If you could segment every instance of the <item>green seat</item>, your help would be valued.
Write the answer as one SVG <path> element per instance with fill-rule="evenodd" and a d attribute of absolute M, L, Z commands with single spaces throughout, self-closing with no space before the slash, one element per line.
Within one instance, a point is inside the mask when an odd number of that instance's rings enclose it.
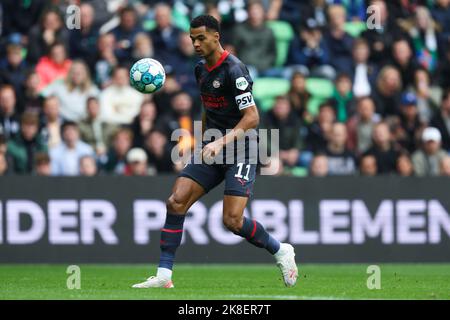
<path fill-rule="evenodd" d="M 308 100 L 307 107 L 308 112 L 313 116 L 317 115 L 319 108 L 320 104 L 321 104 L 333 96 L 334 86 L 333 82 L 327 79 L 319 78 L 307 78 L 306 83 L 306 87 L 307 91 L 311 94 L 311 98 Z"/>
<path fill-rule="evenodd" d="M 265 112 L 271 109 L 273 105 L 274 100 L 276 96 L 283 95 L 287 93 L 290 87 L 290 83 L 287 79 L 266 77 L 267 78 L 258 78 L 254 80 L 253 89 L 253 94 L 255 99 L 257 100 L 258 106 L 261 110 Z"/>
<path fill-rule="evenodd" d="M 188 17 L 184 14 L 175 8 L 174 9 L 172 15 L 172 20 L 175 25 L 182 30 L 186 32 L 189 32 L 190 26 L 190 21 Z"/>
<path fill-rule="evenodd" d="M 284 65 L 286 61 L 288 53 L 290 42 L 294 36 L 294 32 L 290 24 L 284 21 L 267 21 L 267 25 L 272 31 L 274 35 L 276 42 L 276 48 L 277 54 L 275 66 L 279 67 Z"/>
<path fill-rule="evenodd" d="M 314 97 L 329 98 L 333 95 L 334 89 L 334 85 L 332 81 L 327 79 L 310 77 L 312 78 L 307 78 L 306 83 L 306 88 L 309 93 Z"/>
<path fill-rule="evenodd" d="M 304 177 L 308 176 L 308 169 L 303 167 L 295 167 L 290 170 L 290 172 L 291 174 L 296 177 Z"/>
<path fill-rule="evenodd" d="M 318 97 L 311 97 L 308 101 L 306 106 L 307 110 L 312 116 L 316 116 L 318 113 L 320 105 L 327 100 L 326 98 Z"/>
<path fill-rule="evenodd" d="M 359 36 L 363 31 L 367 30 L 366 24 L 364 22 L 358 21 L 355 21 L 351 22 L 346 22 L 344 26 L 344 30 L 353 37 L 359 37 Z"/>

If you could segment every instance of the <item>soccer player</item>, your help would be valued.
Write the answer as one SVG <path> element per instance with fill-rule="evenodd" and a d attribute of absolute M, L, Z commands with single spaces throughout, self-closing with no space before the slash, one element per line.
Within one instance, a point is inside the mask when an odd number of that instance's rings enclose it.
<path fill-rule="evenodd" d="M 256 164 L 251 162 L 249 155 L 231 164 L 203 161 L 199 163 L 189 163 L 178 176 L 171 195 L 167 201 L 167 212 L 165 224 L 161 232 L 160 248 L 161 252 L 159 265 L 156 276 L 152 276 L 144 282 L 133 285 L 134 288 L 145 288 L 156 287 L 173 288 L 172 271 L 176 251 L 181 242 L 185 215 L 192 204 L 209 191 L 225 180 L 225 188 L 223 202 L 223 221 L 225 226 L 236 235 L 243 237 L 249 242 L 257 247 L 264 248 L 273 255 L 281 271 L 286 287 L 295 285 L 298 275 L 298 270 L 295 261 L 294 249 L 290 244 L 277 242 L 257 221 L 244 217 L 244 210 L 251 195 L 256 173 Z M 246 132 L 256 128 L 259 122 L 259 114 L 252 96 L 252 80 L 246 67 L 240 60 L 222 48 L 220 41 L 220 27 L 218 22 L 213 16 L 203 15 L 192 19 L 190 26 L 190 36 L 196 52 L 203 59 L 195 66 L 195 74 L 200 91 L 204 109 L 205 129 L 218 129 L 223 133 L 223 137 L 210 141 L 203 141 L 201 153 L 203 159 L 213 159 L 220 154 L 227 145 L 234 144 L 236 140 L 244 139 Z M 246 140 L 245 149 L 250 149 Z"/>

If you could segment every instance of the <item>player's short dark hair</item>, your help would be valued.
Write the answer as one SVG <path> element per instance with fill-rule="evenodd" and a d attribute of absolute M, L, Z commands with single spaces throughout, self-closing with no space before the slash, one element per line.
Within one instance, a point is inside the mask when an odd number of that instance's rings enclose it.
<path fill-rule="evenodd" d="M 209 30 L 213 30 L 220 33 L 220 24 L 217 19 L 210 15 L 201 15 L 191 20 L 190 27 L 193 28 L 198 28 L 204 26 Z"/>

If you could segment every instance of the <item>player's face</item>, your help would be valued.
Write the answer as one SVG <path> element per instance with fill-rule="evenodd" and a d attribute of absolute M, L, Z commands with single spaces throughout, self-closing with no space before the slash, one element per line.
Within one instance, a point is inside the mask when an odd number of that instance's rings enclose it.
<path fill-rule="evenodd" d="M 212 30 L 207 30 L 205 26 L 197 28 L 190 28 L 190 37 L 195 51 L 199 56 L 204 57 L 209 57 L 212 53 L 216 51 L 219 45 L 219 33 Z"/>

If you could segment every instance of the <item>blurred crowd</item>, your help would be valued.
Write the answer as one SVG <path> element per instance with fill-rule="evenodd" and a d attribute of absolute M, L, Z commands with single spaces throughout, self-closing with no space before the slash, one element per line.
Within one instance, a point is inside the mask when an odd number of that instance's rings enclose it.
<path fill-rule="evenodd" d="M 213 15 L 221 21 L 223 46 L 247 64 L 254 80 L 270 77 L 284 79 L 290 82 L 288 93 L 276 96 L 270 109 L 261 110 L 261 128 L 280 128 L 280 152 L 272 158 L 272 164 L 278 164 L 277 175 L 355 175 L 372 176 L 386 174 L 405 176 L 427 176 L 450 175 L 450 0 L 261 0 L 152 1 L 145 0 L 2 0 L 0 4 L 0 174 L 22 174 L 63 176 L 128 175 L 152 175 L 178 172 L 183 165 L 171 162 L 171 150 L 177 142 L 184 148 L 193 147 L 194 139 L 171 140 L 171 132 L 180 127 L 193 134 L 193 121 L 201 118 L 201 104 L 193 70 L 198 58 L 195 54 L 188 31 L 190 18 L 205 13 Z M 129 86 L 129 68 L 137 60 L 145 57 L 155 58 L 164 65 L 167 75 L 165 86 L 154 95 L 143 95 Z M 334 85 L 332 97 L 322 102 L 315 112 L 308 107 L 312 95 L 306 84 L 310 78 L 325 79 Z M 286 21 L 294 32 L 282 65 L 277 65 L 277 38 L 268 22 Z M 377 24 L 356 35 L 345 30 L 348 23 L 365 23 L 369 20 Z M 367 12 L 368 5 L 376 8 L 376 19 Z"/>

